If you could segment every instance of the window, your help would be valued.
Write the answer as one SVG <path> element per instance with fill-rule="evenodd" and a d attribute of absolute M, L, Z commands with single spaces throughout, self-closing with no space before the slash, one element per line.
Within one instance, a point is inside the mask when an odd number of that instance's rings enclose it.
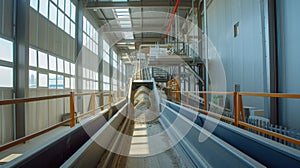
<path fill-rule="evenodd" d="M 70 17 L 71 13 L 71 5 L 70 0 L 66 0 L 65 8 L 65 12 L 68 17 Z"/>
<path fill-rule="evenodd" d="M 76 71 L 75 68 L 75 64 L 72 64 L 71 62 L 71 75 L 75 76 Z"/>
<path fill-rule="evenodd" d="M 38 64 L 39 68 L 48 69 L 48 61 L 47 54 L 40 51 L 38 51 L 38 57 L 39 55 L 38 59 L 38 63 L 40 64 Z"/>
<path fill-rule="evenodd" d="M 111 62 L 109 60 L 109 56 L 106 52 L 104 53 L 103 54 L 103 60 L 108 63 Z"/>
<path fill-rule="evenodd" d="M 71 79 L 71 89 L 75 89 L 75 78 L 73 76 Z"/>
<path fill-rule="evenodd" d="M 69 18 L 65 16 L 65 29 L 64 29 L 67 34 L 70 34 L 70 22 Z"/>
<path fill-rule="evenodd" d="M 29 65 L 35 67 L 37 67 L 37 51 L 35 49 L 29 48 Z"/>
<path fill-rule="evenodd" d="M 32 70 L 29 70 L 29 88 L 37 88 L 37 72 Z"/>
<path fill-rule="evenodd" d="M 0 66 L 0 77 L 1 75 L 0 83 L 0 87 L 13 87 L 13 68 L 8 67 Z"/>
<path fill-rule="evenodd" d="M 47 18 L 48 18 L 48 0 L 39 0 L 39 13 Z"/>
<path fill-rule="evenodd" d="M 76 19 L 76 6 L 70 1 L 72 0 L 30 0 L 30 6 L 53 23 L 63 30 L 73 38 L 75 38 L 75 33 L 76 29 L 75 25 Z M 49 15 L 48 17 L 48 13 L 49 11 Z"/>
<path fill-rule="evenodd" d="M 47 74 L 45 74 L 39 73 L 39 87 L 48 87 L 48 78 Z"/>
<path fill-rule="evenodd" d="M 110 83 L 110 78 L 108 76 L 104 75 L 103 76 L 103 82 L 108 83 Z"/>
<path fill-rule="evenodd" d="M 57 84 L 56 83 L 56 74 L 49 73 L 49 88 L 52 89 L 56 89 L 57 85 L 56 87 Z"/>
<path fill-rule="evenodd" d="M 38 9 L 38 0 L 30 0 L 30 6 L 37 11 Z"/>
<path fill-rule="evenodd" d="M 83 17 L 83 45 L 88 48 L 88 49 L 96 54 L 98 54 L 98 39 L 95 38 L 98 37 L 98 33 L 91 23 L 85 18 L 87 17 Z"/>
<path fill-rule="evenodd" d="M 56 66 L 57 68 L 56 64 L 57 66 L 56 61 L 56 57 L 49 55 L 49 70 L 56 71 L 57 70 Z"/>
<path fill-rule="evenodd" d="M 50 3 L 50 6 L 49 11 L 50 9 L 49 14 L 49 19 L 52 23 L 56 24 L 57 22 L 57 10 L 56 6 L 52 3 Z"/>
<path fill-rule="evenodd" d="M 70 88 L 70 78 L 66 77 L 65 78 L 65 88 Z"/>
<path fill-rule="evenodd" d="M 57 75 L 57 88 L 60 89 L 64 89 L 64 76 L 62 75 Z"/>
<path fill-rule="evenodd" d="M 76 8 L 74 4 L 72 2 L 71 5 L 71 17 L 72 21 L 76 22 L 75 21 L 76 15 Z"/>
<path fill-rule="evenodd" d="M 68 61 L 64 61 L 65 65 L 64 63 L 65 67 L 64 65 L 65 71 L 66 74 L 70 74 L 70 63 Z"/>
<path fill-rule="evenodd" d="M 1 50 L 0 56 L 0 60 L 8 61 L 9 62 L 13 62 L 13 42 L 0 38 L 0 52 Z"/>
<path fill-rule="evenodd" d="M 71 35 L 74 39 L 75 37 L 75 30 L 76 32 L 75 28 L 75 24 L 73 23 L 71 23 Z"/>
<path fill-rule="evenodd" d="M 59 9 L 58 11 L 58 27 L 62 29 L 64 29 L 64 15 Z"/>
<path fill-rule="evenodd" d="M 109 47 L 108 43 L 104 40 L 103 41 L 103 51 L 106 51 L 104 52 L 109 53 Z"/>
<path fill-rule="evenodd" d="M 50 0 L 53 2 L 57 5 L 57 0 Z"/>
<path fill-rule="evenodd" d="M 57 58 L 57 71 L 63 73 L 64 71 L 64 63 L 62 59 Z"/>
<path fill-rule="evenodd" d="M 58 4 L 59 8 L 64 11 L 64 1 L 66 0 L 58 0 L 59 3 Z"/>
<path fill-rule="evenodd" d="M 103 90 L 105 91 L 109 91 L 110 89 L 110 85 L 105 83 L 103 85 Z"/>

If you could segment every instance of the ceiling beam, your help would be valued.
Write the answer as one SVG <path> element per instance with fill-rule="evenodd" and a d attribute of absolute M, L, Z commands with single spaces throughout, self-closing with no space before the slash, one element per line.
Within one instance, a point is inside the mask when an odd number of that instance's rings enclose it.
<path fill-rule="evenodd" d="M 141 27 L 125 28 L 112 28 L 104 27 L 100 30 L 104 33 L 113 33 L 113 32 L 117 33 L 120 32 L 118 33 L 125 32 L 132 32 L 137 33 L 142 32 L 146 32 L 161 33 L 165 32 L 166 28 L 165 27 L 161 27 L 158 26 L 154 27 L 147 27 L 141 28 Z"/>
<path fill-rule="evenodd" d="M 94 1 L 88 1 L 86 4 L 85 8 L 88 9 L 105 9 L 124 8 L 169 8 L 174 6 L 175 5 L 169 2 L 171 1 L 160 0 L 162 1 L 145 1 L 137 2 L 139 1 L 120 2 L 112 2 Z M 188 1 L 181 1 L 180 4 L 179 8 L 191 8 L 192 6 L 192 1 L 190 0 L 186 0 Z"/>
<path fill-rule="evenodd" d="M 163 40 L 164 39 L 159 37 L 155 38 L 148 38 L 144 37 L 142 38 L 128 39 L 123 39 L 117 42 L 120 43 L 122 43 L 127 42 L 125 43 L 134 42 L 155 42 Z M 119 46 L 118 44 L 116 45 Z"/>

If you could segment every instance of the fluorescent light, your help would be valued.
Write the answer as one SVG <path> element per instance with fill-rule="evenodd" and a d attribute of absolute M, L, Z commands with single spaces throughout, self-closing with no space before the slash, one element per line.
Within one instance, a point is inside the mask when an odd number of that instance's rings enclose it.
<path fill-rule="evenodd" d="M 112 2 L 127 2 L 127 0 L 112 0 Z"/>
<path fill-rule="evenodd" d="M 122 20 L 118 22 L 122 25 L 126 25 L 131 24 L 131 21 L 126 21 Z"/>
<path fill-rule="evenodd" d="M 133 32 L 123 32 L 123 37 L 126 39 L 134 39 Z"/>
<path fill-rule="evenodd" d="M 130 45 L 127 47 L 131 50 L 135 50 L 135 46 L 134 45 Z"/>
<path fill-rule="evenodd" d="M 133 26 L 130 24 L 126 25 L 120 25 L 121 28 L 131 28 Z"/>
<path fill-rule="evenodd" d="M 115 10 L 117 13 L 122 12 L 129 12 L 129 10 L 127 9 L 115 9 Z"/>
<path fill-rule="evenodd" d="M 129 16 L 129 13 L 116 13 L 116 14 L 118 17 L 121 16 Z"/>
<path fill-rule="evenodd" d="M 125 15 L 120 15 L 118 16 L 117 14 L 117 18 L 120 19 L 130 19 L 130 16 L 129 15 L 123 16 Z"/>

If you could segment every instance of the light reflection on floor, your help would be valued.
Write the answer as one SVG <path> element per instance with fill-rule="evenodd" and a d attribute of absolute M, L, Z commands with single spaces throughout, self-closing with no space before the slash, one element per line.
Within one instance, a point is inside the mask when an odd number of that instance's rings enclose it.
<path fill-rule="evenodd" d="M 145 124 L 136 124 L 138 123 L 134 124 L 134 129 L 133 136 L 131 141 L 131 145 L 130 149 L 129 156 L 141 156 L 149 154 L 149 145 L 148 138 L 147 125 Z"/>

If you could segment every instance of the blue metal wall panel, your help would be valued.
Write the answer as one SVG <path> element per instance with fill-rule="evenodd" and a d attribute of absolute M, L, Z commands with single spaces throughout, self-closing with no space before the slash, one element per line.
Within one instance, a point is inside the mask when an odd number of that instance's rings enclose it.
<path fill-rule="evenodd" d="M 243 0 L 213 0 L 208 9 L 208 35 L 212 43 L 216 48 L 223 62 L 227 80 L 227 91 L 233 91 L 235 84 L 241 84 L 241 91 L 260 92 L 264 92 L 264 65 L 262 27 L 261 0 L 255 0 L 247 1 Z M 255 106 L 260 108 L 264 108 L 264 98 L 259 98 L 261 99 L 245 97 L 244 99 L 244 105 Z M 234 38 L 234 25 L 239 22 L 239 35 Z"/>
<path fill-rule="evenodd" d="M 278 0 L 277 3 L 278 14 L 277 12 L 278 20 L 278 25 L 279 57 L 278 61 L 279 67 L 279 91 L 289 93 L 300 93 L 300 89 L 299 85 L 300 81 L 299 70 L 300 57 L 299 56 L 300 50 L 299 46 L 300 32 L 300 22 L 299 18 L 300 14 L 300 0 L 294 0 L 284 1 Z M 286 100 L 281 99 L 279 104 L 280 108 L 279 113 L 280 117 L 279 122 L 285 126 L 287 126 L 291 128 L 300 129 L 299 119 L 300 117 L 300 108 L 299 106 L 300 100 L 284 99 Z"/>

